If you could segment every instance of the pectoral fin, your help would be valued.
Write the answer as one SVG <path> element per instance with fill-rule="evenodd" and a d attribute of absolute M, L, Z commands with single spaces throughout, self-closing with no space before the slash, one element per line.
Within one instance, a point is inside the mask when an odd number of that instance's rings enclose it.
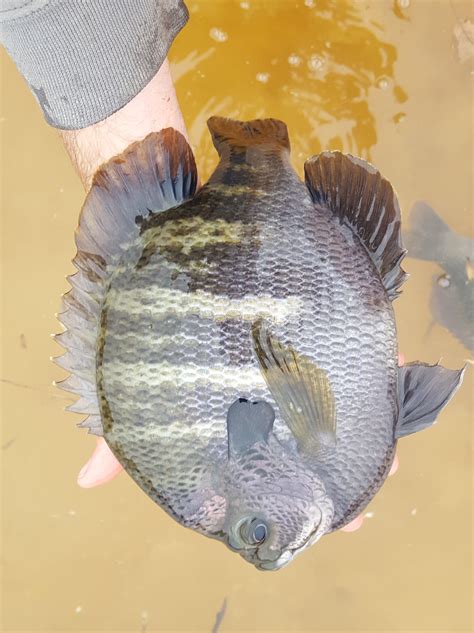
<path fill-rule="evenodd" d="M 271 405 L 263 401 L 250 401 L 244 398 L 239 398 L 230 406 L 227 416 L 228 443 L 229 457 L 235 457 L 243 453 L 256 443 L 263 441 L 267 441 L 274 424 L 275 414 Z"/>
<path fill-rule="evenodd" d="M 398 379 L 399 403 L 400 403 L 399 418 L 395 431 L 395 436 L 399 438 L 427 428 L 435 422 L 438 415 L 454 394 L 462 382 L 464 372 L 464 368 L 460 370 L 451 370 L 438 365 L 429 365 L 422 363 L 411 363 L 399 368 Z"/>
<path fill-rule="evenodd" d="M 258 321 L 253 328 L 254 347 L 265 380 L 280 410 L 282 416 L 297 441 L 298 451 L 311 457 L 320 457 L 330 452 L 334 448 L 336 441 L 336 415 L 334 395 L 326 372 L 317 366 L 309 359 L 299 354 L 289 346 L 283 345 L 269 333 L 262 321 Z"/>

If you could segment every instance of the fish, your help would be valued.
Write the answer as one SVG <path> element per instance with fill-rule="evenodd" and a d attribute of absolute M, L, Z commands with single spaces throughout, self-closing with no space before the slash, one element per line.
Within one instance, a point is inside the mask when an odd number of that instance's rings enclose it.
<path fill-rule="evenodd" d="M 326 151 L 305 161 L 305 183 L 291 166 L 288 130 L 283 122 L 272 118 L 244 122 L 212 116 L 207 124 L 220 160 L 210 178 L 199 190 L 194 156 L 184 137 L 172 128 L 150 134 L 98 169 L 78 220 L 76 269 L 59 318 L 65 330 L 55 338 L 66 350 L 55 361 L 71 374 L 58 385 L 80 397 L 69 409 L 88 416 L 78 425 L 104 438 L 112 452 L 142 490 L 181 525 L 221 542 L 261 572 L 281 569 L 322 537 L 346 525 L 371 501 L 389 473 L 399 439 L 430 426 L 462 382 L 463 371 L 417 362 L 398 367 L 396 326 L 392 305 L 406 276 L 400 264 L 405 254 L 401 239 L 399 206 L 392 186 L 373 166 L 357 157 Z"/>
<path fill-rule="evenodd" d="M 474 351 L 474 238 L 454 233 L 436 211 L 424 201 L 418 201 L 412 207 L 409 217 L 409 229 L 402 235 L 408 251 L 407 256 L 415 259 L 435 262 L 443 270 L 442 274 L 436 274 L 433 279 L 430 303 L 432 313 L 436 322 L 447 329 L 470 351 Z"/>

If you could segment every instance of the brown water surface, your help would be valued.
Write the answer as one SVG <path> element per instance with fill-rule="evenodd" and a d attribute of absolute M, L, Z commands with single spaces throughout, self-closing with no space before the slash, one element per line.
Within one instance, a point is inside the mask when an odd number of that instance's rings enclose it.
<path fill-rule="evenodd" d="M 48 335 L 60 329 L 55 318 L 75 251 L 73 235 L 84 194 L 54 130 L 49 128 L 13 64 L 3 55 L 1 128 L 3 136 L 2 249 L 3 277 L 2 305 L 3 621 L 4 631 L 128 631 L 132 632 L 211 631 L 225 598 L 227 604 L 219 631 L 471 631 L 471 496 L 472 369 L 462 388 L 434 428 L 399 442 L 400 468 L 368 508 L 368 517 L 359 532 L 328 536 L 285 569 L 275 574 L 261 574 L 221 545 L 180 527 L 145 496 L 125 473 L 108 486 L 84 491 L 75 484 L 77 472 L 90 455 L 95 440 L 75 428 L 76 417 L 62 410 L 70 399 L 51 385 L 64 374 L 48 360 L 60 350 Z M 173 46 L 171 57 L 178 91 L 203 180 L 217 161 L 204 121 L 212 114 L 249 118 L 271 116 L 285 119 L 290 130 L 294 163 L 301 174 L 304 158 L 323 149 L 341 149 L 369 158 L 396 186 L 404 216 L 416 199 L 426 199 L 455 231 L 472 237 L 472 64 L 469 58 L 469 2 L 433 0 L 347 2 L 343 0 L 217 2 L 189 1 L 191 20 Z M 428 301 L 437 265 L 408 259 L 404 266 L 412 275 L 396 305 L 400 345 L 408 360 L 442 361 L 448 367 L 460 367 L 470 354 L 448 331 L 433 323 Z"/>

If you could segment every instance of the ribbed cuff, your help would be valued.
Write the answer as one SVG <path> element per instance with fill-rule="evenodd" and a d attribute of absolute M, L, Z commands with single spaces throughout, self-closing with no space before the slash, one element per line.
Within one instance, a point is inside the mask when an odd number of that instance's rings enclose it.
<path fill-rule="evenodd" d="M 2 23 L 2 42 L 28 83 L 43 111 L 46 119 L 52 126 L 63 129 L 77 129 L 86 127 L 104 119 L 123 107 L 144 88 L 159 70 L 175 37 L 187 22 L 188 12 L 182 0 L 31 0 L 17 0 L 17 3 L 6 2 L 0 16 Z"/>

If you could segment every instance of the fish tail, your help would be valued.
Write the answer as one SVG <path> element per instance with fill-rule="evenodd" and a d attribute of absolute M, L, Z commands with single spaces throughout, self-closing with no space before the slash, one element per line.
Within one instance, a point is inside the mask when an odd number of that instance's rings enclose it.
<path fill-rule="evenodd" d="M 404 242 L 407 249 L 409 257 L 430 261 L 435 261 L 438 259 L 439 247 L 439 241 L 444 234 L 451 232 L 451 230 L 434 210 L 426 203 L 422 201 L 418 201 L 413 206 L 409 216 L 410 229 L 404 233 Z"/>
<path fill-rule="evenodd" d="M 70 372 L 70 376 L 56 385 L 81 397 L 70 409 L 89 416 L 79 426 L 87 427 L 92 434 L 103 435 L 96 385 L 96 351 L 103 303 L 109 277 L 124 252 L 141 231 L 143 220 L 152 215 L 178 205 L 193 196 L 197 182 L 197 172 L 191 149 L 182 135 L 172 128 L 152 134 L 128 147 L 122 154 L 113 158 L 97 171 L 82 210 L 76 235 L 77 254 L 73 262 L 78 272 L 68 278 L 72 288 L 63 298 L 62 310 L 58 317 L 65 330 L 54 338 L 65 349 L 65 353 L 54 360 L 57 365 Z"/>
<path fill-rule="evenodd" d="M 290 145 L 287 127 L 284 122 L 276 119 L 258 119 L 245 122 L 217 116 L 213 116 L 207 122 L 215 148 L 221 156 L 227 152 L 234 150 L 241 151 L 251 147 L 260 147 L 280 153 L 290 151 Z"/>

